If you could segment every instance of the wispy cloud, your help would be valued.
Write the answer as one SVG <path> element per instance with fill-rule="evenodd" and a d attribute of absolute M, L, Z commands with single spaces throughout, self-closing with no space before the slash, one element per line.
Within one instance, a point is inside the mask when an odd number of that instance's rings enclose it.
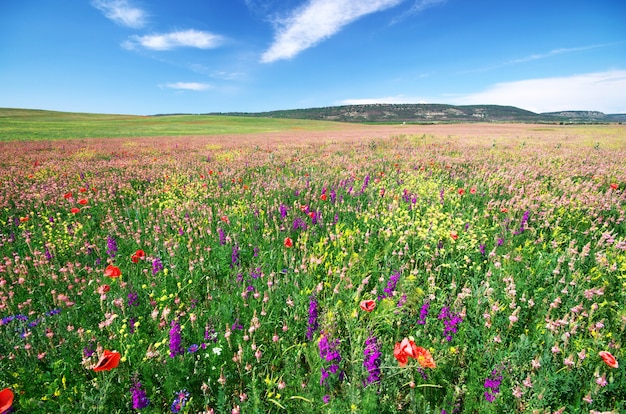
<path fill-rule="evenodd" d="M 141 9 L 130 5 L 127 0 L 93 0 L 92 5 L 99 10 L 109 19 L 120 25 L 135 28 L 142 28 L 146 22 L 146 13 Z"/>
<path fill-rule="evenodd" d="M 395 18 L 391 23 L 392 25 L 398 23 L 412 15 L 419 13 L 428 8 L 435 6 L 440 5 L 446 2 L 448 0 L 415 0 L 412 6 L 406 11 L 400 15 Z"/>
<path fill-rule="evenodd" d="M 489 66 L 462 71 L 461 73 L 471 73 L 488 71 L 512 65 L 520 64 L 537 60 L 545 59 L 560 55 L 607 47 L 622 44 L 625 42 L 618 42 L 616 43 L 611 43 L 591 45 L 571 48 L 559 48 L 548 51 L 548 52 L 532 54 L 518 58 L 512 59 Z"/>
<path fill-rule="evenodd" d="M 148 49 L 163 51 L 181 47 L 188 47 L 206 49 L 218 47 L 223 41 L 222 36 L 217 35 L 207 32 L 190 29 L 191 30 L 178 31 L 162 34 L 157 34 L 138 36 L 134 36 L 130 40 L 123 43 L 123 46 L 128 49 L 133 49 L 139 46 Z"/>
<path fill-rule="evenodd" d="M 451 99 L 451 103 L 458 104 L 489 104 L 510 105 L 536 112 L 550 112 L 568 110 L 597 110 L 607 113 L 626 113 L 626 70 L 614 70 L 610 71 L 589 73 L 563 77 L 541 78 L 498 83 L 483 91 Z"/>
<path fill-rule="evenodd" d="M 203 83 L 191 82 L 176 82 L 174 83 L 169 83 L 158 86 L 165 88 L 180 90 L 184 90 L 201 91 L 213 88 L 211 85 Z"/>
<path fill-rule="evenodd" d="M 562 48 L 554 49 L 546 53 L 542 53 L 529 55 L 521 58 L 515 59 L 510 60 L 503 63 L 503 65 L 508 65 L 522 63 L 530 61 L 542 59 L 552 57 L 557 55 L 570 53 L 589 50 L 609 46 L 606 44 L 601 44 L 597 45 L 593 45 L 580 47 L 570 48 Z"/>
<path fill-rule="evenodd" d="M 261 62 L 268 63 L 283 59 L 289 59 L 306 49 L 311 47 L 335 34 L 345 26 L 363 16 L 383 10 L 397 5 L 405 0 L 310 0 L 302 7 L 297 9 L 287 18 L 276 22 L 278 28 L 275 35 L 273 44 L 262 54 Z"/>

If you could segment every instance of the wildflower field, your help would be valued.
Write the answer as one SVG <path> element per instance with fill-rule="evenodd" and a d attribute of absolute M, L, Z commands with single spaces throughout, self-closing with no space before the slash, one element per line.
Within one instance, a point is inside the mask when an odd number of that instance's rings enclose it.
<path fill-rule="evenodd" d="M 626 126 L 489 125 L 357 127 L 351 130 L 282 131 L 246 135 L 17 141 L 0 144 L 0 412 L 31 413 L 293 413 L 549 413 L 626 412 L 626 219 Z"/>

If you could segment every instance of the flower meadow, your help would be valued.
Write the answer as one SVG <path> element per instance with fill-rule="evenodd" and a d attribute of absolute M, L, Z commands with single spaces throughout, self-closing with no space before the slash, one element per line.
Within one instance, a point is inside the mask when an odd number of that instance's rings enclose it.
<path fill-rule="evenodd" d="M 5 143 L 0 154 L 0 412 L 24 413 L 261 413 L 300 412 L 323 413 L 528 413 L 626 412 L 626 306 L 626 129 L 619 127 L 617 141 L 577 135 L 578 129 L 563 127 L 559 140 L 538 130 L 532 138 L 486 138 L 412 133 L 362 139 L 343 139 L 331 136 L 273 140 L 270 133 L 258 139 L 202 137 L 116 139 Z"/>

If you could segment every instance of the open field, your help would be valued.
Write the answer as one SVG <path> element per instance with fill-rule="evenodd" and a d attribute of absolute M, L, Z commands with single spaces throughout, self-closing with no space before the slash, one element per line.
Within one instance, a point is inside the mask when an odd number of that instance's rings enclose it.
<path fill-rule="evenodd" d="M 148 116 L 114 115 L 11 109 L 0 109 L 0 141 L 43 140 L 57 140 L 61 139 L 162 136 L 240 134 L 283 131 L 341 129 L 343 124 L 316 121 L 261 118 L 251 118 L 228 116 L 175 115 L 167 116 Z"/>
<path fill-rule="evenodd" d="M 273 125 L 266 130 L 258 125 L 224 127 L 186 126 L 176 134 L 143 130 L 134 118 L 126 134 L 121 122 L 109 138 L 99 138 L 106 128 L 81 116 L 85 135 L 69 140 L 80 127 L 38 127 L 42 135 L 3 132 L 0 146 L 0 390 L 0 413 L 11 400 L 15 413 L 213 412 L 218 413 L 375 413 L 626 412 L 626 308 L 626 126 L 574 126 L 502 124 L 364 126 L 327 123 Z"/>

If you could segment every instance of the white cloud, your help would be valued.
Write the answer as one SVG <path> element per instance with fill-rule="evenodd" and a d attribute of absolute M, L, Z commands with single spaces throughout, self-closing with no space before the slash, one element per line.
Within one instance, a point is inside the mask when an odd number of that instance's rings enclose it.
<path fill-rule="evenodd" d="M 109 19 L 120 25 L 127 26 L 133 28 L 140 28 L 144 26 L 146 17 L 145 12 L 141 9 L 132 6 L 125 0 L 93 0 L 92 5 L 99 10 Z"/>
<path fill-rule="evenodd" d="M 169 89 L 186 90 L 201 91 L 213 88 L 211 85 L 203 83 L 189 82 L 177 82 L 175 83 L 171 83 L 160 85 L 160 87 L 171 88 Z"/>
<path fill-rule="evenodd" d="M 419 13 L 428 8 L 434 6 L 445 3 L 448 0 L 415 0 L 415 1 L 411 8 L 406 11 L 391 22 L 391 24 L 395 24 L 399 22 L 412 15 Z"/>
<path fill-rule="evenodd" d="M 394 6 L 405 0 L 311 0 L 302 7 L 297 9 L 286 19 L 276 22 L 278 27 L 273 43 L 268 50 L 264 52 L 261 58 L 261 62 L 268 63 L 278 60 L 292 58 L 302 51 L 333 35 L 350 23 L 365 15 L 377 12 Z"/>
<path fill-rule="evenodd" d="M 124 48 L 133 49 L 138 45 L 146 49 L 159 50 L 168 50 L 180 47 L 190 47 L 204 49 L 214 48 L 220 45 L 224 39 L 221 36 L 206 32 L 190 29 L 191 30 L 178 31 L 162 34 L 158 34 L 139 36 L 133 36 L 131 41 L 127 41 L 123 43 Z"/>
<path fill-rule="evenodd" d="M 582 74 L 565 77 L 541 78 L 498 83 L 481 92 L 474 93 L 449 100 L 454 104 L 486 104 L 509 105 L 518 107 L 539 113 L 569 110 L 595 110 L 607 113 L 626 113 L 626 70 L 613 70 L 609 71 Z"/>

